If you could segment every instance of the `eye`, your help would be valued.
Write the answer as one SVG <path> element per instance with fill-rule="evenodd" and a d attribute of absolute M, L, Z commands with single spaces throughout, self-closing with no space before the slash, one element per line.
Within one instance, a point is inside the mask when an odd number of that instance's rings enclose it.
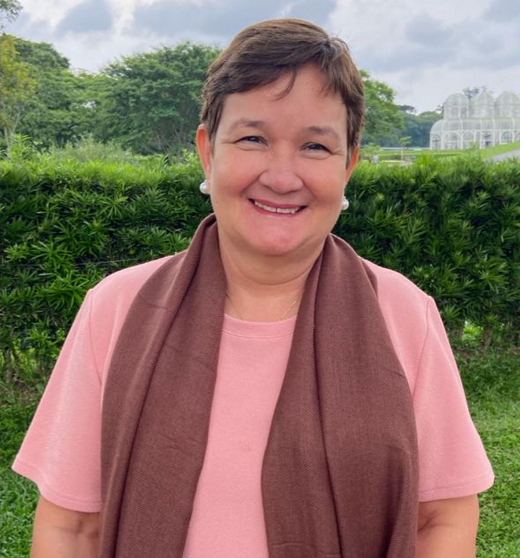
<path fill-rule="evenodd" d="M 304 146 L 304 150 L 305 149 L 312 152 L 319 152 L 330 153 L 330 151 L 325 145 L 318 143 L 309 143 Z"/>
<path fill-rule="evenodd" d="M 239 142 L 252 143 L 265 143 L 265 141 L 262 137 L 258 136 L 246 136 L 242 138 L 240 138 Z"/>

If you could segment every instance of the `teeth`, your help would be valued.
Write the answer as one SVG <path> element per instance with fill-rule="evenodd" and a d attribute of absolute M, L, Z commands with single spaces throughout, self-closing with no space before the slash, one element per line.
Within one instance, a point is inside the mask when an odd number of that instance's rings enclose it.
<path fill-rule="evenodd" d="M 254 205 L 260 208 L 273 213 L 288 214 L 294 214 L 300 209 L 298 208 L 276 208 L 268 206 L 256 201 L 257 200 L 253 200 Z"/>

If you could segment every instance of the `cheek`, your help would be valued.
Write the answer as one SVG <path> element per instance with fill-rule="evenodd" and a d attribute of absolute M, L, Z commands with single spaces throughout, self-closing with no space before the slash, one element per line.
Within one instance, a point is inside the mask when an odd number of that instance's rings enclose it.
<path fill-rule="evenodd" d="M 215 189 L 219 191 L 219 194 L 238 193 L 246 189 L 250 185 L 256 181 L 261 173 L 260 167 L 254 158 L 237 156 L 233 158 L 229 157 L 221 161 L 213 167 L 212 178 Z"/>
<path fill-rule="evenodd" d="M 316 161 L 311 161 L 301 166 L 300 170 L 309 188 L 313 190 L 314 196 L 324 202 L 335 203 L 336 199 L 341 201 L 343 195 L 346 183 L 344 165 L 339 161 L 322 161 L 321 164 L 316 164 Z"/>
<path fill-rule="evenodd" d="M 329 176 L 328 180 L 322 176 L 320 181 L 319 181 L 314 189 L 314 195 L 324 204 L 330 207 L 340 206 L 342 198 L 344 194 L 344 184 L 340 176 Z"/>

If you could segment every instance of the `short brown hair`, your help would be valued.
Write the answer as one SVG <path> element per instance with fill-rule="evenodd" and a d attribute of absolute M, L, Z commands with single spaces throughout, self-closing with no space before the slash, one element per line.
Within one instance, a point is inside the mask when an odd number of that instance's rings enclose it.
<path fill-rule="evenodd" d="M 214 140 L 220 120 L 226 95 L 243 92 L 272 83 L 288 72 L 293 73 L 286 92 L 290 91 L 299 69 L 305 65 L 313 64 L 318 67 L 324 78 L 326 92 L 339 93 L 347 109 L 347 136 L 348 158 L 359 144 L 364 117 L 363 83 L 360 75 L 350 56 L 349 50 L 345 42 L 339 38 L 330 36 L 320 27 L 304 20 L 294 19 L 274 19 L 252 25 L 242 30 L 209 68 L 208 74 L 202 93 L 201 121 L 205 124 L 210 140 Z"/>

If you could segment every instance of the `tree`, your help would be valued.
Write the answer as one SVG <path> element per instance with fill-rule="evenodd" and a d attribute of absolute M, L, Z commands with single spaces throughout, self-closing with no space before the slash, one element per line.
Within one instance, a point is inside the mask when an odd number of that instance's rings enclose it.
<path fill-rule="evenodd" d="M 90 102 L 95 95 L 87 85 L 91 81 L 81 74 L 76 76 L 70 69 L 68 59 L 56 51 L 52 45 L 47 43 L 38 43 L 15 38 L 17 50 L 35 84 L 31 95 L 26 103 L 24 113 L 19 125 L 20 132 L 31 137 L 35 143 L 41 147 L 48 147 L 52 145 L 63 145 L 68 142 L 74 141 L 87 134 L 92 132 L 87 116 L 93 112 L 94 105 Z"/>
<path fill-rule="evenodd" d="M 463 89 L 463 93 L 467 98 L 469 100 L 478 95 L 480 91 L 480 87 L 467 87 Z"/>
<path fill-rule="evenodd" d="M 100 131 L 103 126 L 101 108 L 105 92 L 108 88 L 109 78 L 103 74 L 99 74 L 86 72 L 80 72 L 75 75 L 75 80 L 74 87 L 71 94 L 71 108 L 74 113 L 74 129 L 75 139 L 88 137 L 95 138 L 100 136 Z M 112 137 L 107 139 L 112 142 Z"/>
<path fill-rule="evenodd" d="M 363 143 L 376 143 L 380 145 L 385 141 L 395 136 L 395 131 L 402 129 L 404 122 L 403 116 L 399 109 L 399 106 L 394 103 L 395 94 L 392 88 L 383 82 L 371 79 L 368 72 L 362 70 L 361 74 L 363 78 L 365 93 L 366 115 L 366 120 L 363 135 Z"/>
<path fill-rule="evenodd" d="M 429 111 L 418 114 L 414 114 L 407 111 L 403 114 L 404 120 L 404 125 L 403 129 L 397 132 L 396 137 L 397 143 L 401 137 L 410 137 L 410 145 L 414 147 L 425 147 L 429 146 L 431 128 L 436 121 L 442 118 L 442 114 L 435 111 Z"/>
<path fill-rule="evenodd" d="M 416 108 L 410 105 L 399 105 L 398 107 L 401 112 L 411 114 L 416 114 Z"/>
<path fill-rule="evenodd" d="M 401 136 L 399 139 L 399 144 L 401 147 L 401 160 L 404 160 L 404 150 L 410 145 L 411 141 L 411 137 L 409 136 Z"/>
<path fill-rule="evenodd" d="M 70 66 L 69 61 L 66 57 L 59 53 L 52 44 L 43 42 L 35 42 L 22 39 L 17 37 L 16 40 L 17 49 L 21 56 L 26 62 L 38 69 L 52 70 L 56 71 L 63 69 L 68 70 Z"/>
<path fill-rule="evenodd" d="M 463 94 L 470 100 L 478 95 L 487 91 L 489 91 L 487 87 L 488 86 L 483 85 L 479 87 L 467 87 L 463 89 Z"/>
<path fill-rule="evenodd" d="M 36 82 L 30 74 L 28 66 L 20 57 L 16 48 L 16 39 L 12 35 L 2 34 L 0 38 L 0 121 L 6 146 L 9 152 L 12 137 L 16 132 L 36 86 Z"/>
<path fill-rule="evenodd" d="M 22 8 L 21 3 L 17 0 L 0 0 L 0 15 L 1 19 L 0 24 L 0 31 L 4 31 L 4 21 L 11 22 L 18 16 Z"/>
<path fill-rule="evenodd" d="M 165 47 L 149 52 L 126 57 L 119 62 L 111 63 L 102 74 L 107 78 L 103 85 L 104 90 L 101 95 L 100 117 L 101 127 L 99 139 L 103 141 L 112 140 L 119 141 L 122 145 L 144 154 L 177 152 L 193 144 L 194 135 L 199 122 L 200 94 L 208 67 L 218 54 L 219 50 L 213 47 L 185 42 L 173 48 Z"/>

